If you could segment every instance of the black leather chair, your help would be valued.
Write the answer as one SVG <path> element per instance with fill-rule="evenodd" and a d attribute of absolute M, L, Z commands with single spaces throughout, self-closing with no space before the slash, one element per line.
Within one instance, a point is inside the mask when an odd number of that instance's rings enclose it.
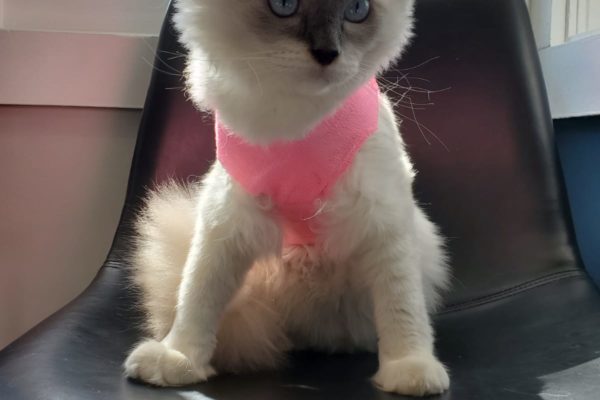
<path fill-rule="evenodd" d="M 583 271 L 576 255 L 556 163 L 551 124 L 542 77 L 526 9 L 522 0 L 419 0 L 417 12 L 417 38 L 400 65 L 385 78 L 412 87 L 409 93 L 413 106 L 431 101 L 436 105 L 412 112 L 409 101 L 395 88 L 398 114 L 404 114 L 403 132 L 419 173 L 414 191 L 447 237 L 454 270 L 454 284 L 445 309 L 436 318 L 439 357 L 451 368 L 452 389 L 440 398 L 464 400 L 600 399 L 600 295 Z M 135 298 L 128 286 L 128 266 L 122 261 L 133 214 L 148 186 L 169 176 L 186 177 L 203 174 L 213 158 L 213 136 L 210 118 L 195 111 L 182 92 L 170 88 L 183 86 L 180 74 L 183 64 L 173 28 L 165 23 L 134 158 L 123 217 L 110 255 L 93 283 L 83 295 L 0 353 L 0 400 L 73 399 L 147 400 L 158 399 L 276 400 L 283 399 L 391 399 L 397 397 L 376 391 L 368 380 L 378 367 L 375 354 L 335 355 L 300 353 L 293 355 L 290 367 L 277 372 L 218 377 L 207 383 L 186 389 L 155 389 L 124 379 L 121 366 L 126 354 L 140 335 L 137 326 L 140 316 L 133 306 Z"/>

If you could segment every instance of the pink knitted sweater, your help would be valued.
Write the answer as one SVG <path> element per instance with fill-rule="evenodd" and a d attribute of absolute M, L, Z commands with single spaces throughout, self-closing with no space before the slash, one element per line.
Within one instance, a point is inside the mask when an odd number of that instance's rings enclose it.
<path fill-rule="evenodd" d="M 376 131 L 378 126 L 379 90 L 376 80 L 372 79 L 356 91 L 331 115 L 327 117 L 302 139 L 293 141 L 277 142 L 265 147 L 248 143 L 221 123 L 217 116 L 216 125 L 217 158 L 233 178 L 247 191 L 254 196 L 265 195 L 270 198 L 284 229 L 284 245 L 312 245 L 315 240 L 315 218 L 331 189 L 343 174 L 347 171 L 364 142 Z"/>

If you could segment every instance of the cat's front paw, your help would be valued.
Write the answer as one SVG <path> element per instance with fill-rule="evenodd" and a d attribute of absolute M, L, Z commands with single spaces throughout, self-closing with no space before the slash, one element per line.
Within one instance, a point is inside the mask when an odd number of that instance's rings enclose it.
<path fill-rule="evenodd" d="M 209 365 L 201 366 L 194 365 L 188 357 L 179 351 L 169 348 L 164 344 L 154 340 L 147 340 L 137 345 L 133 352 L 129 355 L 124 364 L 125 373 L 128 377 L 141 380 L 148 383 L 159 386 L 181 386 L 201 382 L 206 380 L 215 373 L 214 369 Z"/>
<path fill-rule="evenodd" d="M 396 360 L 384 362 L 380 365 L 379 370 L 373 379 L 376 385 L 383 391 L 413 396 L 421 396 L 439 394 L 448 389 L 450 382 L 448 374 L 444 366 L 432 355 L 412 355 Z"/>

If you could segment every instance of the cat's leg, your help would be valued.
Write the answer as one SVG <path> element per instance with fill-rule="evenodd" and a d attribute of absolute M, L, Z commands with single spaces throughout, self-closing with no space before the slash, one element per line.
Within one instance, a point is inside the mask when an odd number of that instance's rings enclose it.
<path fill-rule="evenodd" d="M 422 249 L 431 249 L 431 243 L 420 243 L 421 237 L 415 233 L 395 234 L 390 232 L 386 235 L 376 236 L 371 239 L 371 245 L 363 260 L 373 268 L 371 286 L 375 321 L 378 337 L 379 370 L 374 377 L 375 384 L 383 390 L 400 394 L 421 396 L 441 393 L 449 387 L 449 379 L 446 369 L 434 355 L 434 336 L 427 308 L 426 289 L 432 285 L 423 281 L 430 278 L 423 271 L 422 261 L 437 263 L 426 268 L 445 269 L 445 261 L 440 250 L 440 259 L 432 260 L 430 255 L 423 257 Z M 431 232 L 430 238 L 435 239 L 435 232 Z M 428 228 L 416 227 L 415 231 Z"/>
<path fill-rule="evenodd" d="M 253 274 L 255 268 L 260 269 L 262 265 L 255 265 L 247 278 L 244 286 L 227 307 L 219 323 L 216 346 L 211 363 L 217 370 L 237 373 L 246 371 L 275 369 L 285 361 L 285 354 L 292 347 L 284 328 L 281 315 L 268 296 L 268 291 L 265 285 L 252 285 L 248 280 L 263 278 L 262 274 Z M 155 340 L 148 340 L 143 348 L 147 351 L 152 352 L 159 342 Z M 160 314 L 154 319 L 160 319 Z"/>
<path fill-rule="evenodd" d="M 285 360 L 285 353 L 291 348 L 291 344 L 283 325 L 284 321 L 279 308 L 274 303 L 278 300 L 273 298 L 274 293 L 270 289 L 269 281 L 277 271 L 280 264 L 273 260 L 273 262 L 262 261 L 254 265 L 248 274 L 243 287 L 228 306 L 221 320 L 217 336 L 217 343 L 212 363 L 217 370 L 238 373 L 251 370 L 261 370 L 278 368 Z"/>
<path fill-rule="evenodd" d="M 175 318 L 169 333 L 160 342 L 152 340 L 143 342 L 136 347 L 125 362 L 125 371 L 128 376 L 161 386 L 178 386 L 205 380 L 215 372 L 210 364 L 215 349 L 218 325 L 225 309 L 239 288 L 249 268 L 256 259 L 267 254 L 276 252 L 280 245 L 280 231 L 275 221 L 267 215 L 257 202 L 234 183 L 218 163 L 205 179 L 197 210 L 197 219 L 191 247 L 183 270 L 182 279 L 178 292 L 178 300 Z"/>

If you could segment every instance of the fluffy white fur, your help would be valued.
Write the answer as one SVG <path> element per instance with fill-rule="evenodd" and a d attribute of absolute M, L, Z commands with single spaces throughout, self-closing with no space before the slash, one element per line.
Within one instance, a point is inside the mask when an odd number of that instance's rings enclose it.
<path fill-rule="evenodd" d="M 178 386 L 206 380 L 216 372 L 279 367 L 289 349 L 314 348 L 331 351 L 378 350 L 380 367 L 373 380 L 380 389 L 410 395 L 436 394 L 449 388 L 448 372 L 432 353 L 434 340 L 429 314 L 439 302 L 439 290 L 446 286 L 447 272 L 441 237 L 416 203 L 412 192 L 413 172 L 389 102 L 382 96 L 378 131 L 367 141 L 318 214 L 319 228 L 317 246 L 282 249 L 281 229 L 271 215 L 268 199 L 250 197 L 217 162 L 200 183 L 184 186 L 169 182 L 151 194 L 137 224 L 138 234 L 134 255 L 135 281 L 141 290 L 151 338 L 139 343 L 125 362 L 126 375 L 160 386 Z M 221 118 L 250 141 L 266 144 L 275 139 L 298 139 L 346 96 L 398 55 L 410 37 L 412 0 L 372 0 L 372 8 L 378 23 L 370 41 L 362 44 L 344 43 L 340 59 L 325 69 L 312 61 L 304 43 L 292 40 L 275 40 L 267 45 L 249 26 L 248 16 L 267 3 L 262 0 L 179 0 L 176 24 L 190 53 L 188 79 L 191 95 L 200 107 L 217 110 Z M 347 29 L 362 29 L 350 24 Z"/>

